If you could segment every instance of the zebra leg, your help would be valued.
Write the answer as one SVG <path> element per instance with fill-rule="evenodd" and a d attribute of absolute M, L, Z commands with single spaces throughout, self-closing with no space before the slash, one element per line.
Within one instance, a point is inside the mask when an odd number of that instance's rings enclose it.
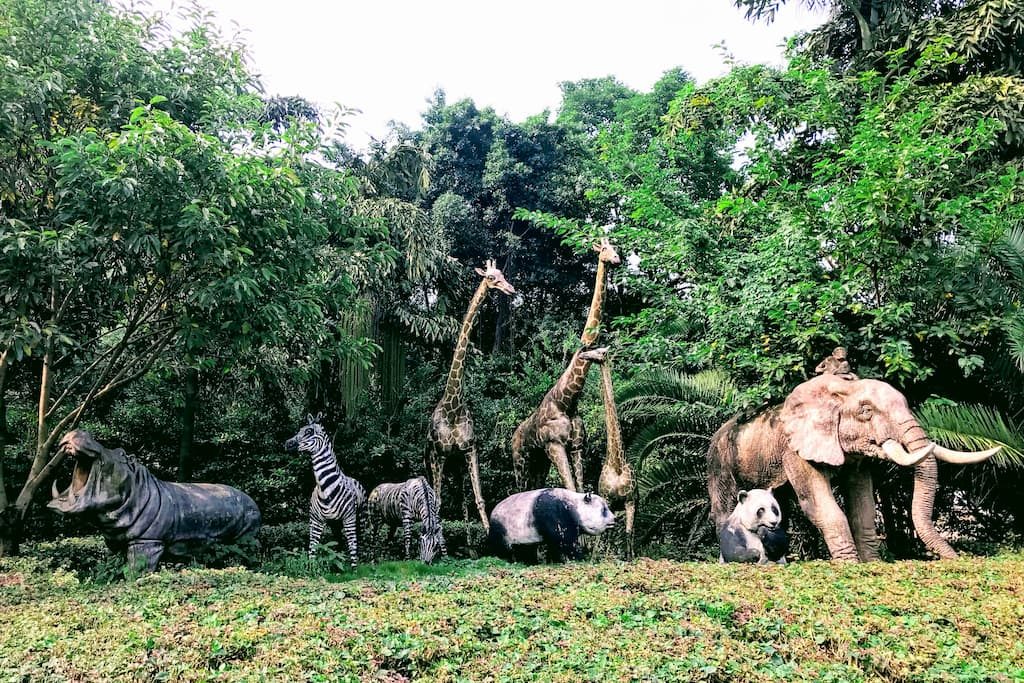
<path fill-rule="evenodd" d="M 325 525 L 323 518 L 318 518 L 311 515 L 310 521 L 309 538 L 309 549 L 308 553 L 310 558 L 314 557 L 322 535 Z"/>
<path fill-rule="evenodd" d="M 410 554 L 412 530 L 412 525 L 413 521 L 411 516 L 405 511 L 403 511 L 402 519 L 402 523 L 404 547 L 404 559 L 410 559 Z"/>
<path fill-rule="evenodd" d="M 482 492 L 479 470 L 478 459 L 475 445 L 471 445 L 466 452 L 467 467 L 469 474 L 474 497 L 477 509 L 485 531 L 489 531 L 489 520 L 486 513 Z"/>
<path fill-rule="evenodd" d="M 438 530 L 440 550 L 441 554 L 443 558 L 448 558 L 448 553 L 442 527 L 441 528 L 440 520 L 438 520 Z"/>
<path fill-rule="evenodd" d="M 352 569 L 355 568 L 358 562 L 358 527 L 357 518 L 358 512 L 353 510 L 343 519 L 342 523 Z"/>

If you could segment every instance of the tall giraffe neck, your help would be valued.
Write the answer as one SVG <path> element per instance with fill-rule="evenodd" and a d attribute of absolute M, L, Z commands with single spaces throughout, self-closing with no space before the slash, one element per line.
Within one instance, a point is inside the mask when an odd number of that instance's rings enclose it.
<path fill-rule="evenodd" d="M 474 294 L 464 318 L 454 351 L 452 362 L 448 376 L 443 399 L 447 405 L 454 406 L 461 403 L 463 374 L 470 333 L 474 323 L 478 310 L 488 293 L 488 288 L 486 279 L 481 282 Z"/>
<path fill-rule="evenodd" d="M 570 414 L 575 414 L 581 393 L 584 385 L 591 361 L 581 358 L 578 350 L 569 365 L 549 392 L 548 396 L 563 413 Z"/>
<path fill-rule="evenodd" d="M 615 403 L 610 364 L 607 362 L 601 365 L 602 395 L 605 411 L 607 439 L 607 458 L 606 462 L 617 470 L 620 469 L 624 457 L 623 452 L 620 424 Z"/>
<path fill-rule="evenodd" d="M 586 347 L 594 344 L 599 336 L 602 310 L 605 293 L 606 265 L 604 261 L 599 259 L 596 280 L 589 313 L 581 339 L 582 345 Z"/>

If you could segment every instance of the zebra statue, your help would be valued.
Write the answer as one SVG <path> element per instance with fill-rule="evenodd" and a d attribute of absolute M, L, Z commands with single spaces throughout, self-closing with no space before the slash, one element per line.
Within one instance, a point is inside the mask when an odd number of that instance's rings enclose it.
<path fill-rule="evenodd" d="M 389 539 L 399 523 L 402 525 L 406 559 L 410 557 L 412 523 L 417 520 L 423 522 L 420 537 L 420 559 L 427 564 L 431 564 L 439 553 L 446 558 L 447 552 L 439 514 L 439 503 L 436 493 L 424 477 L 420 476 L 401 483 L 385 483 L 378 486 L 371 492 L 368 500 L 369 511 L 372 522 L 371 527 L 376 534 L 381 524 L 387 524 L 390 528 Z"/>
<path fill-rule="evenodd" d="M 307 424 L 283 444 L 286 450 L 292 452 L 306 452 L 310 454 L 316 483 L 311 497 L 310 510 L 309 555 L 314 556 L 325 526 L 329 522 L 339 522 L 343 530 L 352 567 L 358 563 L 358 528 L 365 525 L 366 499 L 365 490 L 359 482 L 343 473 L 336 459 L 330 439 L 321 423 L 323 415 L 307 416 Z"/>

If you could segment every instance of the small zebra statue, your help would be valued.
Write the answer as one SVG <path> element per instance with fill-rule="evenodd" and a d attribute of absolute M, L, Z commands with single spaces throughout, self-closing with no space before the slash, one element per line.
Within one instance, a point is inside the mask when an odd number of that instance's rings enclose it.
<path fill-rule="evenodd" d="M 352 568 L 358 563 L 358 527 L 365 526 L 366 498 L 365 490 L 359 482 L 343 473 L 336 459 L 330 439 L 321 423 L 323 415 L 319 414 L 315 417 L 307 414 L 307 424 L 283 444 L 286 450 L 292 452 L 305 452 L 310 453 L 316 485 L 312 493 L 310 507 L 309 555 L 314 556 L 326 523 L 340 522 L 345 537 Z"/>
<path fill-rule="evenodd" d="M 376 534 L 380 525 L 387 524 L 391 529 L 390 537 L 400 523 L 402 526 L 406 559 L 410 557 L 412 525 L 417 520 L 422 522 L 419 557 L 425 564 L 431 564 L 439 553 L 446 558 L 447 551 L 439 514 L 439 503 L 436 493 L 424 477 L 420 476 L 401 483 L 385 483 L 376 487 L 369 495 L 368 504 L 372 530 Z"/>

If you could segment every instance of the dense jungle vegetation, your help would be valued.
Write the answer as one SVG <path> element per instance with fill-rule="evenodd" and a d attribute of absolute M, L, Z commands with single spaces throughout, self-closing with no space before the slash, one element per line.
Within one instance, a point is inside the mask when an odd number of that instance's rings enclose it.
<path fill-rule="evenodd" d="M 297 94 L 264 93 L 242 43 L 222 34 L 198 6 L 184 11 L 186 30 L 172 30 L 166 20 L 89 0 L 0 0 L 0 555 L 18 554 L 19 545 L 82 531 L 41 509 L 52 480 L 68 473 L 54 442 L 74 425 L 90 429 L 107 445 L 123 447 L 165 479 L 232 483 L 254 496 L 268 526 L 304 524 L 312 481 L 308 459 L 281 448 L 308 411 L 326 413 L 342 467 L 368 487 L 422 473 L 429 414 L 440 396 L 459 323 L 479 278 L 473 270 L 492 257 L 519 295 L 487 299 L 473 332 L 465 392 L 476 422 L 485 498 L 491 506 L 512 490 L 510 435 L 559 375 L 579 342 L 594 282 L 593 240 L 608 235 L 626 258 L 611 274 L 601 342 L 611 348 L 629 456 L 639 474 L 641 554 L 698 559 L 713 554 L 702 463 L 709 435 L 730 415 L 781 400 L 834 346 L 845 345 L 860 376 L 886 379 L 904 392 L 934 439 L 953 448 L 1004 447 L 996 462 L 968 468 L 942 466 L 938 524 L 963 548 L 1018 544 L 1024 529 L 1021 464 L 1024 459 L 1024 5 L 1014 0 L 809 2 L 833 10 L 823 27 L 791 40 L 786 67 L 734 64 L 725 76 L 703 84 L 672 64 L 649 92 L 634 91 L 611 75 L 562 84 L 562 105 L 516 123 L 475 102 L 435 94 L 417 127 L 397 127 L 362 153 L 345 144 L 345 111 L 320 108 Z M 921 556 L 909 517 L 910 474 L 880 465 L 875 474 L 881 522 L 892 557 Z M 587 478 L 595 481 L 604 451 L 603 415 L 595 376 L 580 408 L 588 424 Z M 465 483 L 447 488 L 444 517 L 468 520 Z M 797 553 L 820 556 L 820 540 L 793 517 Z M 780 1 L 738 0 L 753 21 L 770 21 Z"/>

